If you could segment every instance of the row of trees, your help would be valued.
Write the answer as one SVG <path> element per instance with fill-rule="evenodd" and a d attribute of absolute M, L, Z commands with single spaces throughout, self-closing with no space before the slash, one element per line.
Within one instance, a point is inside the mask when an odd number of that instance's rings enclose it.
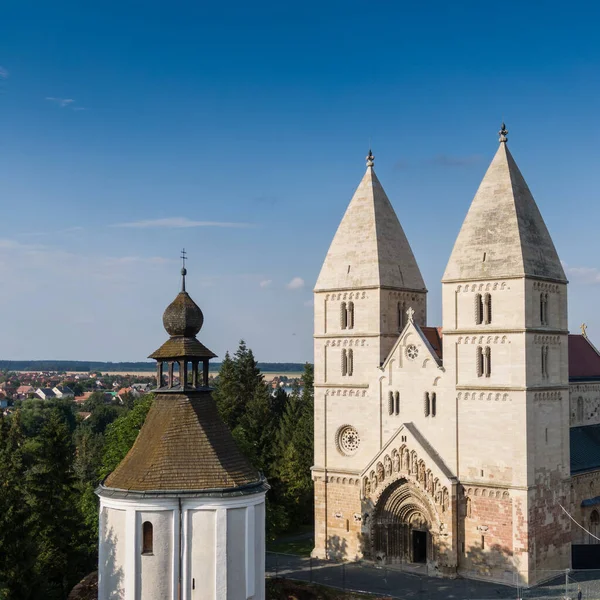
<path fill-rule="evenodd" d="M 129 397 L 121 404 L 107 404 L 103 393 L 91 395 L 81 409 L 92 414 L 83 421 L 75 403 L 69 400 L 28 400 L 20 402 L 11 416 L 0 418 L 0 577 L 0 600 L 63 600 L 76 582 L 97 567 L 98 501 L 94 491 L 101 480 L 113 471 L 132 446 L 151 406 L 153 395 L 136 399 Z M 310 522 L 312 518 L 312 483 L 310 473 L 313 456 L 313 365 L 305 365 L 302 386 L 295 385 L 290 394 L 279 388 L 274 393 L 265 382 L 251 351 L 242 341 L 236 353 L 225 357 L 216 384 L 214 396 L 221 415 L 231 429 L 238 444 L 254 466 L 266 475 L 271 486 L 267 499 L 267 534 L 271 538 L 291 527 Z"/>
<path fill-rule="evenodd" d="M 271 538 L 288 528 L 311 522 L 313 514 L 313 494 L 310 468 L 313 460 L 313 366 L 306 363 L 302 377 L 302 386 L 295 385 L 289 395 L 281 388 L 273 391 L 265 382 L 252 352 L 242 341 L 233 357 L 227 353 L 222 363 L 214 394 L 220 414 L 231 430 L 240 448 L 254 466 L 265 474 L 271 487 L 267 500 L 267 534 Z"/>

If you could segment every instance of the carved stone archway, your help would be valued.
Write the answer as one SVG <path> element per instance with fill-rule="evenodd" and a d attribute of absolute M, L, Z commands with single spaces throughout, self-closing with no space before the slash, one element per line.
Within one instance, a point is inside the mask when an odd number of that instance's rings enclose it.
<path fill-rule="evenodd" d="M 405 562 L 428 562 L 435 559 L 435 545 L 433 537 L 439 530 L 439 520 L 435 507 L 428 497 L 410 479 L 400 478 L 389 485 L 381 494 L 374 508 L 371 524 L 371 550 L 373 559 L 390 564 Z"/>

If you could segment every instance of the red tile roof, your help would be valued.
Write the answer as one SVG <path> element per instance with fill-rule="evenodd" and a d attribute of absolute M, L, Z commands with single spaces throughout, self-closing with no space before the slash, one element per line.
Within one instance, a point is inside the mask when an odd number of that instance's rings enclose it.
<path fill-rule="evenodd" d="M 570 334 L 568 337 L 569 363 L 569 379 L 583 379 L 600 377 L 600 356 L 587 337 L 580 334 Z"/>
<path fill-rule="evenodd" d="M 420 327 L 423 333 L 429 343 L 432 347 L 435 352 L 440 359 L 442 358 L 442 327 Z"/>

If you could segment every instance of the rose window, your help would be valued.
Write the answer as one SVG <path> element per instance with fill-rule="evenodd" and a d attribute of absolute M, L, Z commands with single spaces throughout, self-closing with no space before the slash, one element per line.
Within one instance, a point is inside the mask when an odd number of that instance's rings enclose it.
<path fill-rule="evenodd" d="M 350 426 L 345 426 L 339 431 L 338 438 L 338 447 L 341 452 L 346 455 L 353 455 L 357 450 L 360 443 L 360 438 L 358 433 L 354 427 Z"/>
<path fill-rule="evenodd" d="M 411 344 L 407 346 L 406 351 L 406 355 L 409 359 L 413 360 L 416 359 L 419 353 L 418 348 L 413 344 Z"/>

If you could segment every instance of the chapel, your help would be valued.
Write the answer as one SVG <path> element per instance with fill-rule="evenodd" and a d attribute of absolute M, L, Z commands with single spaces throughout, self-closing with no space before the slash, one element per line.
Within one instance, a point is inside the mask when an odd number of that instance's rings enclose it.
<path fill-rule="evenodd" d="M 220 417 L 208 383 L 209 360 L 216 356 L 196 338 L 204 322 L 203 312 L 185 290 L 187 269 L 181 270 L 182 282 L 181 291 L 163 313 L 163 325 L 170 338 L 149 357 L 157 361 L 157 376 L 154 400 L 133 447 L 113 472 L 101 483 L 96 492 L 100 499 L 98 600 L 265 600 L 265 496 L 269 487 L 264 477 L 252 467 L 237 447 L 230 431 Z"/>
<path fill-rule="evenodd" d="M 387 565 L 421 564 L 429 575 L 479 577 L 510 584 L 532 585 L 571 566 L 574 549 L 596 543 L 600 528 L 600 356 L 582 326 L 582 335 L 569 335 L 567 316 L 567 279 L 548 229 L 507 144 L 508 132 L 503 124 L 499 134 L 499 147 L 470 205 L 442 278 L 442 326 L 427 324 L 427 289 L 405 233 L 374 169 L 374 155 L 369 151 L 367 169 L 337 229 L 314 288 L 315 454 L 312 472 L 315 488 L 315 556 L 351 560 L 365 558 Z M 573 525 L 568 513 L 592 535 Z"/>

